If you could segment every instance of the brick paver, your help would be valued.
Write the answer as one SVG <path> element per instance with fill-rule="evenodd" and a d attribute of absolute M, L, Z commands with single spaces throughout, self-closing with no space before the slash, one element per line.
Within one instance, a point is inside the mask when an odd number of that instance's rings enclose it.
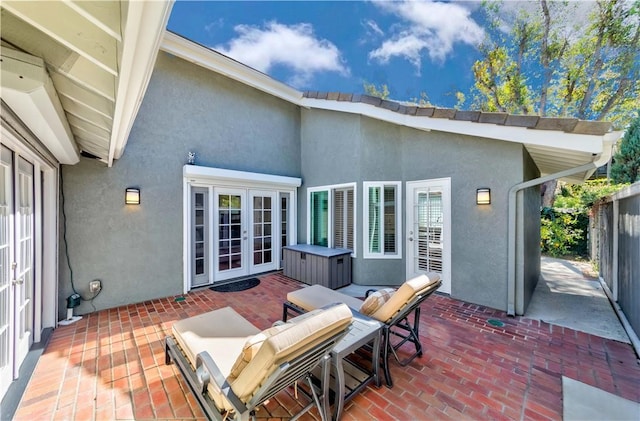
<path fill-rule="evenodd" d="M 346 405 L 343 420 L 377 419 L 382 420 L 481 419 L 562 419 L 562 375 L 575 379 L 633 401 L 640 402 L 640 366 L 630 345 L 520 317 L 510 318 L 503 312 L 455 300 L 443 295 L 433 295 L 422 304 L 421 335 L 426 354 L 404 368 L 392 362 L 393 389 L 370 386 Z M 260 286 L 243 292 L 219 293 L 204 289 L 187 294 L 182 302 L 170 297 L 93 313 L 74 324 L 56 329 L 38 364 L 15 416 L 16 420 L 52 419 L 77 420 L 137 419 L 202 419 L 202 413 L 175 366 L 164 364 L 164 340 L 174 321 L 226 306 L 231 306 L 259 328 L 266 328 L 281 317 L 282 303 L 288 292 L 300 288 L 301 284 L 277 273 L 262 277 Z M 272 420 L 285 419 L 302 407 L 290 391 L 285 391 L 274 398 L 258 412 L 257 417 Z M 489 318 L 504 322 L 504 327 L 494 327 L 486 322 Z M 302 419 L 319 419 L 314 410 Z"/>

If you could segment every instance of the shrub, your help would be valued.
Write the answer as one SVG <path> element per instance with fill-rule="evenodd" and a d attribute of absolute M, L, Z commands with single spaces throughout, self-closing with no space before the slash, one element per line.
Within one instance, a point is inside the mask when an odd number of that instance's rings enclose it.
<path fill-rule="evenodd" d="M 626 184 L 611 184 L 605 179 L 598 180 L 590 180 L 581 185 L 561 184 L 559 193 L 556 197 L 554 208 L 543 208 L 541 215 L 541 249 L 543 253 L 555 257 L 564 257 L 568 256 L 579 257 L 588 257 L 588 225 L 589 221 L 588 214 L 594 202 L 621 189 Z"/>

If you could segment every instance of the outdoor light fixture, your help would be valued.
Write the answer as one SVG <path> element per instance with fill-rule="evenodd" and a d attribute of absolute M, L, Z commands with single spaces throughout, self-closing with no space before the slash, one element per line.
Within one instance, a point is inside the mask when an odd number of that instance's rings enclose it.
<path fill-rule="evenodd" d="M 476 197 L 476 201 L 477 205 L 486 205 L 491 204 L 491 193 L 490 188 L 480 188 L 478 189 L 477 190 Z"/>
<path fill-rule="evenodd" d="M 125 198 L 125 204 L 130 205 L 139 205 L 140 203 L 140 189 L 138 188 L 128 188 L 126 189 Z"/>

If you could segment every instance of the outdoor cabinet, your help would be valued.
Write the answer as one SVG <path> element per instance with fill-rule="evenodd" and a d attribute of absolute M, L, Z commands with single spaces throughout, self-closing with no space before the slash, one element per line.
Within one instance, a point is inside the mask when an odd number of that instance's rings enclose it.
<path fill-rule="evenodd" d="M 335 249 L 312 245 L 301 244 L 284 247 L 283 269 L 284 275 L 310 285 L 318 284 L 328 288 L 335 289 L 351 284 L 351 251 L 346 249 Z"/>

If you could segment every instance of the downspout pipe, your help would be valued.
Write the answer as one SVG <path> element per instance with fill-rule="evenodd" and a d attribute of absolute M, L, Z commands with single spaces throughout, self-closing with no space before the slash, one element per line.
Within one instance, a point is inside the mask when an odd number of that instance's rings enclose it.
<path fill-rule="evenodd" d="M 508 194 L 508 270 L 507 301 L 507 315 L 512 316 L 516 316 L 516 257 L 517 223 L 516 217 L 517 209 L 517 193 L 522 190 L 531 187 L 553 180 L 598 168 L 608 162 L 611 157 L 612 146 L 620 136 L 620 131 L 606 134 L 603 140 L 603 152 L 595 156 L 593 161 L 579 166 L 517 184 L 511 187 Z"/>

